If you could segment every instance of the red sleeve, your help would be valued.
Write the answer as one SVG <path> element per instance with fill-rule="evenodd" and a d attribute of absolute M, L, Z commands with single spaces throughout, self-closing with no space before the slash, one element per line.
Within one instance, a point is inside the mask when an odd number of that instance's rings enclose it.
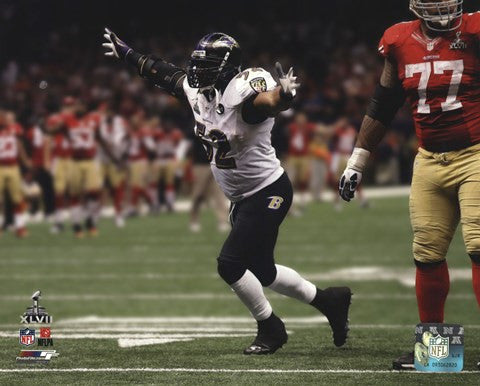
<path fill-rule="evenodd" d="M 475 35 L 479 40 L 480 38 L 480 12 L 474 12 L 476 13 L 472 13 L 464 15 L 466 26 L 467 31 L 473 35 Z"/>
<path fill-rule="evenodd" d="M 401 44 L 413 31 L 413 29 L 419 21 L 410 22 L 398 23 L 387 29 L 384 33 L 380 41 L 378 48 L 379 54 L 385 58 L 390 58 L 394 59 L 395 53 L 395 48 Z"/>

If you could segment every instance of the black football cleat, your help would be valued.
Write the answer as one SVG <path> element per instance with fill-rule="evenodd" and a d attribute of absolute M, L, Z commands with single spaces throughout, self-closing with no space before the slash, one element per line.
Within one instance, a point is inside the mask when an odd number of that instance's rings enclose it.
<path fill-rule="evenodd" d="M 288 336 L 283 322 L 277 316 L 273 314 L 268 319 L 257 322 L 258 326 L 258 332 L 256 337 L 252 343 L 248 347 L 244 349 L 243 354 L 246 355 L 264 355 L 273 354 L 287 342 Z"/>
<path fill-rule="evenodd" d="M 317 295 L 311 304 L 326 316 L 328 320 L 333 333 L 333 338 L 335 346 L 340 347 L 345 344 L 348 336 L 349 327 L 348 326 L 349 322 L 348 315 L 352 294 L 350 288 L 346 287 L 329 287 L 324 290 L 317 289 Z"/>
<path fill-rule="evenodd" d="M 480 370 L 480 360 L 477 364 L 477 366 Z"/>
<path fill-rule="evenodd" d="M 414 362 L 414 353 L 413 351 L 402 355 L 391 363 L 394 370 L 413 370 L 415 369 Z"/>

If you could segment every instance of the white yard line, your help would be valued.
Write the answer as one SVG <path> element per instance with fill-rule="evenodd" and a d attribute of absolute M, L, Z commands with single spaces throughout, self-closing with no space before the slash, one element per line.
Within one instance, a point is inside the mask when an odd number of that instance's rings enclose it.
<path fill-rule="evenodd" d="M 372 370 L 350 369 L 271 369 L 267 368 L 261 369 L 250 369 L 202 368 L 111 368 L 72 368 L 68 369 L 64 368 L 27 368 L 17 369 L 0 369 L 0 373 L 26 373 L 30 372 L 35 373 L 53 373 L 57 372 L 62 373 L 91 372 L 123 373 L 132 372 L 159 373 L 235 373 L 286 374 L 392 374 L 398 376 L 399 374 L 414 375 L 419 375 L 423 374 L 430 375 L 434 373 L 422 372 L 405 372 L 389 370 Z M 463 371 L 460 373 L 440 373 L 446 375 L 456 376 L 464 374 L 480 374 L 480 371 Z"/>
<path fill-rule="evenodd" d="M 129 300 L 184 300 L 188 301 L 215 300 L 231 300 L 235 298 L 235 294 L 227 292 L 220 293 L 210 292 L 204 293 L 153 293 L 109 294 L 49 294 L 45 297 L 50 301 L 86 301 L 109 300 L 118 300 L 122 299 Z M 415 294 L 360 294 L 354 293 L 353 300 L 385 300 L 389 301 L 402 300 L 412 300 L 416 299 Z M 0 297 L 0 302 L 9 302 L 28 301 L 28 297 L 24 295 L 5 295 Z M 474 299 L 473 293 L 459 293 L 457 294 L 450 294 L 447 298 L 452 299 L 463 300 Z M 268 291 L 266 296 L 270 299 L 276 299 L 285 298 L 285 296 Z"/>

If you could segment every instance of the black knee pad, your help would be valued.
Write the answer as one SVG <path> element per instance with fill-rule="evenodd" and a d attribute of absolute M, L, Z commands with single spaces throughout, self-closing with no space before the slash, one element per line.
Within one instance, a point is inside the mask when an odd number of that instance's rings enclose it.
<path fill-rule="evenodd" d="M 473 254 L 469 254 L 470 258 L 474 264 L 480 265 L 480 253 L 477 253 Z"/>
<path fill-rule="evenodd" d="M 267 287 L 271 285 L 274 281 L 276 277 L 277 273 L 275 264 L 273 262 L 267 263 L 260 265 L 256 265 L 248 268 L 250 269 L 261 283 L 263 287 Z"/>
<path fill-rule="evenodd" d="M 222 259 L 220 256 L 217 260 L 218 264 L 217 265 L 217 270 L 221 278 L 229 285 L 230 285 L 236 282 L 245 274 L 246 268 L 243 264 L 229 261 Z"/>
<path fill-rule="evenodd" d="M 414 261 L 415 265 L 419 268 L 426 268 L 438 266 L 444 263 L 445 263 L 446 260 L 445 259 L 440 261 L 432 262 L 427 263 L 418 261 L 419 260 L 414 259 Z"/>

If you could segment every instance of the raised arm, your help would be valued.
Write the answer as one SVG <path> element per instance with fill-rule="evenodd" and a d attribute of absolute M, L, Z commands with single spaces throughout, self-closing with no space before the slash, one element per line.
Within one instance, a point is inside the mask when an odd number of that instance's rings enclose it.
<path fill-rule="evenodd" d="M 280 86 L 272 90 L 259 93 L 247 101 L 242 108 L 242 113 L 244 120 L 248 123 L 257 123 L 262 121 L 269 117 L 273 117 L 282 111 L 289 109 L 296 94 L 296 91 L 300 84 L 296 82 L 297 78 L 293 72 L 293 68 L 290 68 L 287 74 L 284 74 L 281 64 L 277 62 L 275 66 L 279 80 Z"/>
<path fill-rule="evenodd" d="M 146 55 L 136 52 L 124 42 L 114 33 L 106 27 L 104 36 L 107 41 L 102 44 L 107 50 L 104 55 L 118 58 L 124 60 L 131 65 L 136 67 L 140 76 L 147 79 L 159 87 L 164 89 L 175 97 L 184 98 L 183 82 L 186 74 L 183 69 L 152 55 Z"/>
<path fill-rule="evenodd" d="M 395 63 L 388 59 L 385 59 L 385 66 L 378 86 L 368 108 L 360 129 L 355 147 L 341 178 L 339 182 L 339 194 L 345 201 L 349 201 L 354 197 L 354 193 L 361 180 L 363 171 L 371 152 L 375 149 L 384 136 L 388 127 L 399 109 L 403 104 L 405 99 L 404 93 L 400 83 Z"/>

